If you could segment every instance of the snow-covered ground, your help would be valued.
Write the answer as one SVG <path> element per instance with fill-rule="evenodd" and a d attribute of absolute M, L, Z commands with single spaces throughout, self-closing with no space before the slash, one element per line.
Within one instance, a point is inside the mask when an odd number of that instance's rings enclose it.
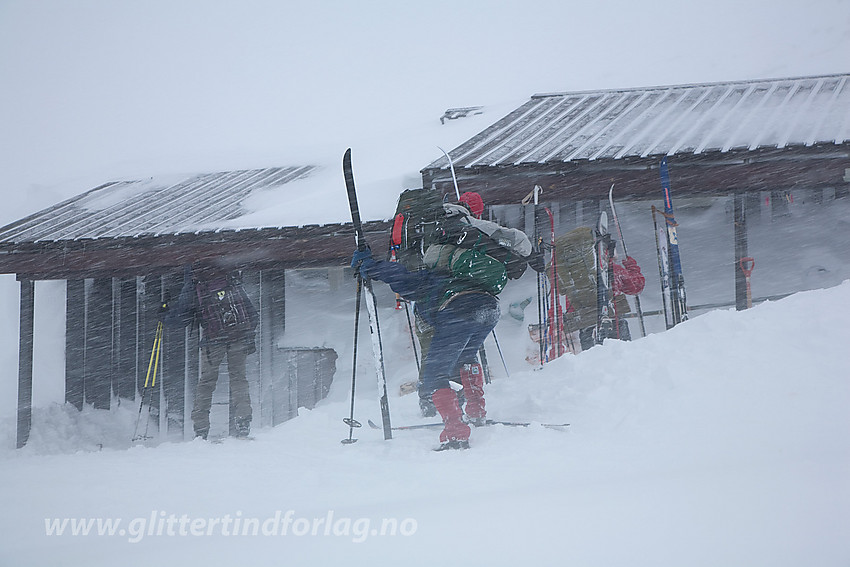
<path fill-rule="evenodd" d="M 717 310 L 664 332 L 627 343 L 612 341 L 579 355 L 568 355 L 539 370 L 515 370 L 508 379 L 501 371 L 487 389 L 488 410 L 493 418 L 533 421 L 529 428 L 490 427 L 474 429 L 470 451 L 435 454 L 437 430 L 398 431 L 392 441 L 384 441 L 381 432 L 366 428 L 356 431 L 357 443 L 344 446 L 349 387 L 347 373 L 340 370 L 328 400 L 279 427 L 257 430 L 255 441 L 170 443 L 127 448 L 136 417 L 135 407 L 78 413 L 58 406 L 37 410 L 31 443 L 22 450 L 0 452 L 0 477 L 6 513 L 0 515 L 0 563 L 7 565 L 119 565 L 183 564 L 219 566 L 280 564 L 423 565 L 541 565 L 838 566 L 850 563 L 850 449 L 846 437 L 850 426 L 850 366 L 845 350 L 850 338 L 844 306 L 850 304 L 850 281 L 826 290 L 804 292 L 742 312 Z M 383 311 L 389 333 L 391 410 L 396 425 L 421 422 L 414 396 L 398 397 L 397 387 L 414 365 L 400 337 L 402 312 Z M 356 417 L 378 419 L 376 389 L 367 357 L 358 378 Z M 511 353 L 526 329 L 508 316 L 500 323 L 501 341 Z M 569 429 L 557 431 L 535 424 L 569 422 Z M 97 535 L 110 521 L 114 535 Z"/>

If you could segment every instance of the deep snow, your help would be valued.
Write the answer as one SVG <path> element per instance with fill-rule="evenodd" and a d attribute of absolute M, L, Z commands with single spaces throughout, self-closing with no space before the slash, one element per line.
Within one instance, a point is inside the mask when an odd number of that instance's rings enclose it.
<path fill-rule="evenodd" d="M 135 407 L 78 413 L 57 407 L 37 412 L 32 439 L 24 450 L 0 452 L 0 486 L 5 486 L 7 514 L 0 516 L 1 562 L 9 565 L 82 564 L 93 566 L 169 564 L 280 564 L 424 565 L 428 564 L 535 565 L 846 565 L 850 558 L 850 450 L 846 437 L 850 422 L 850 366 L 845 352 L 850 336 L 843 307 L 850 304 L 850 281 L 831 289 L 805 292 L 743 312 L 715 311 L 661 333 L 627 343 L 612 341 L 579 355 L 568 355 L 539 370 L 499 373 L 487 390 L 488 409 L 493 418 L 570 423 L 568 430 L 495 427 L 474 429 L 470 451 L 435 454 L 436 430 L 399 431 L 390 442 L 368 427 L 357 431 L 358 443 L 345 446 L 349 383 L 341 368 L 328 400 L 281 426 L 256 431 L 254 442 L 227 440 L 221 445 L 195 441 L 126 449 L 135 419 Z M 398 397 L 397 386 L 412 373 L 413 360 L 396 330 L 403 315 L 388 307 L 382 310 L 390 338 L 391 408 L 395 424 L 420 423 L 414 396 Z M 121 519 L 116 535 L 46 535 L 45 520 L 68 518 Z M 379 419 L 374 380 L 369 358 L 360 362 L 356 417 Z M 523 324 L 508 317 L 499 324 L 503 344 L 522 343 Z M 274 533 L 276 512 L 292 518 L 287 535 L 263 535 L 262 526 Z M 258 535 L 225 535 L 242 528 L 256 517 Z M 395 535 L 378 535 L 384 518 L 397 521 Z M 214 535 L 191 535 L 190 521 L 199 521 L 197 529 Z M 209 524 L 211 518 L 240 524 Z"/>

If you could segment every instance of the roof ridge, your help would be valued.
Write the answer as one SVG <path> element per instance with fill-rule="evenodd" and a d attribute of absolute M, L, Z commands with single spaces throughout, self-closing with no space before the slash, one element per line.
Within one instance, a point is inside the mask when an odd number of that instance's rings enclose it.
<path fill-rule="evenodd" d="M 533 94 L 530 99 L 536 99 L 552 97 L 585 95 L 594 94 L 636 92 L 696 88 L 745 85 L 752 84 L 766 84 L 793 81 L 814 80 L 820 80 L 844 77 L 850 78 L 850 73 L 835 73 L 829 74 L 780 78 L 748 79 L 698 83 L 690 83 L 636 87 L 597 89 L 574 91 L 565 91 Z"/>

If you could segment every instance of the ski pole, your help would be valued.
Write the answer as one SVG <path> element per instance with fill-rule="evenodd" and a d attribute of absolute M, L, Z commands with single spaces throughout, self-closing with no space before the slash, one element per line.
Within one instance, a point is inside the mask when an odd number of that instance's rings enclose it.
<path fill-rule="evenodd" d="M 163 324 L 160 319 L 157 324 L 146 377 L 140 401 L 139 411 L 132 441 L 144 439 L 148 439 L 148 432 L 150 420 L 150 404 L 152 401 L 152 392 L 154 388 L 156 380 L 156 374 L 158 370 L 163 331 Z M 139 436 L 138 431 L 140 424 L 142 410 L 145 404 L 145 398 L 147 394 L 149 409 L 146 425 L 144 436 Z"/>
<path fill-rule="evenodd" d="M 349 437 L 340 442 L 344 444 L 353 444 L 358 440 L 353 437 L 353 429 L 361 427 L 361 424 L 354 419 L 355 392 L 356 378 L 358 342 L 362 289 L 362 276 L 358 273 L 357 279 L 354 334 L 353 347 L 352 380 L 351 384 L 350 417 L 343 419 L 344 423 L 349 426 Z"/>
<path fill-rule="evenodd" d="M 506 372 L 506 376 L 510 378 L 510 374 L 504 357 L 497 337 L 494 328 L 492 334 L 500 357 L 504 368 Z"/>
<path fill-rule="evenodd" d="M 413 325 L 411 321 L 409 308 L 408 303 L 404 300 L 404 307 L 406 314 L 411 341 L 412 346 L 415 360 L 418 372 L 420 369 L 420 361 L 413 330 Z"/>

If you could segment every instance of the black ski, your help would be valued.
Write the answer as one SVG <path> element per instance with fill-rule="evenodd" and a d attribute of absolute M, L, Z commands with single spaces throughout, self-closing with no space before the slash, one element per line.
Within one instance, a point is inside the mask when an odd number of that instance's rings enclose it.
<path fill-rule="evenodd" d="M 612 287 L 613 283 L 613 267 L 611 263 L 614 243 L 608 231 L 607 213 L 603 211 L 599 217 L 596 232 L 596 241 L 594 249 L 596 262 L 597 311 L 596 344 L 601 344 L 605 339 L 612 336 L 615 322 L 614 315 Z"/>
<path fill-rule="evenodd" d="M 375 359 L 379 398 L 385 440 L 392 439 L 392 431 L 388 400 L 387 386 L 376 300 L 369 278 L 362 280 L 362 287 L 365 292 L 365 297 L 370 326 L 374 359 Z M 356 244 L 359 250 L 363 251 L 367 248 L 362 228 L 351 162 L 351 148 L 345 151 L 343 159 L 343 170 L 355 235 Z"/>
<path fill-rule="evenodd" d="M 660 163 L 660 174 L 664 200 L 664 215 L 665 220 L 667 249 L 669 256 L 670 286 L 673 320 L 674 325 L 688 319 L 685 287 L 680 255 L 677 229 L 678 225 L 674 217 L 671 197 L 669 172 L 666 157 Z"/>
<path fill-rule="evenodd" d="M 478 426 L 494 426 L 498 425 L 510 427 L 527 427 L 533 424 L 529 422 L 504 421 L 488 419 L 485 423 Z M 444 427 L 442 422 L 430 423 L 399 426 L 392 427 L 392 430 L 413 430 Z M 553 429 L 561 429 L 569 426 L 571 424 L 565 423 L 560 424 L 539 424 L 543 427 Z M 368 423 L 371 428 L 381 430 L 380 426 L 370 419 Z"/>

